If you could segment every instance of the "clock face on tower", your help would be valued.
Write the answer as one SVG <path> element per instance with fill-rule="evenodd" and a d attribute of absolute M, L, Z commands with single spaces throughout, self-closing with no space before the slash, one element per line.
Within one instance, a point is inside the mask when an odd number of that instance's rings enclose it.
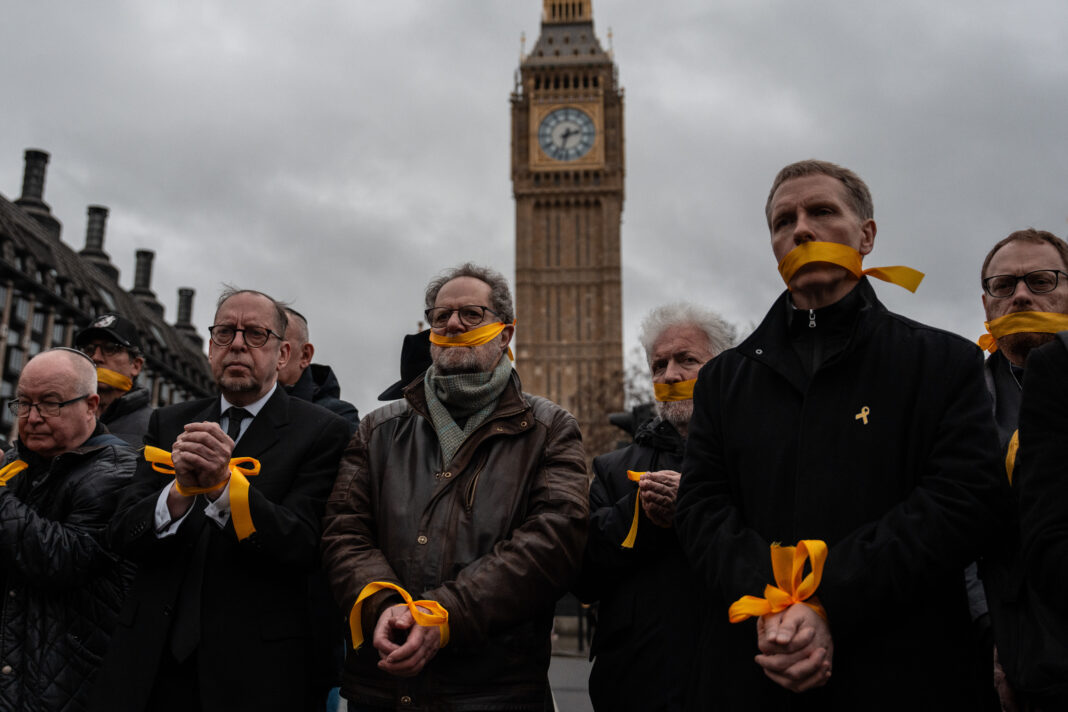
<path fill-rule="evenodd" d="M 596 133 L 595 125 L 590 116 L 581 110 L 573 107 L 565 107 L 554 110 L 543 119 L 538 130 L 538 140 L 541 148 L 548 157 L 560 161 L 570 161 L 578 159 L 587 154 L 593 146 Z"/>

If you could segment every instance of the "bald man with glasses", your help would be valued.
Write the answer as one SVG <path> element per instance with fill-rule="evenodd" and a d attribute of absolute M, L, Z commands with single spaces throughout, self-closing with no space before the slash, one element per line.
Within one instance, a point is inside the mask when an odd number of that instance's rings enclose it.
<path fill-rule="evenodd" d="M 150 420 L 145 457 L 123 499 L 110 532 L 113 546 L 138 564 L 138 572 L 95 692 L 94 710 L 316 709 L 324 706 L 326 692 L 308 661 L 322 659 L 312 648 L 309 590 L 318 579 L 320 520 L 348 434 L 347 422 L 324 409 L 290 397 L 277 383 L 278 370 L 289 359 L 284 306 L 262 292 L 230 289 L 222 294 L 210 332 L 209 361 L 220 396 L 158 409 Z"/>
<path fill-rule="evenodd" d="M 135 467 L 135 453 L 97 421 L 96 371 L 92 360 L 76 350 L 59 348 L 44 352 L 32 358 L 21 372 L 14 399 L 7 404 L 18 423 L 18 441 L 4 456 L 0 477 L 0 583 L 5 594 L 0 599 L 0 709 L 84 709 L 89 687 L 108 642 L 129 577 L 129 569 L 104 548 L 104 534 L 123 486 L 128 483 Z"/>

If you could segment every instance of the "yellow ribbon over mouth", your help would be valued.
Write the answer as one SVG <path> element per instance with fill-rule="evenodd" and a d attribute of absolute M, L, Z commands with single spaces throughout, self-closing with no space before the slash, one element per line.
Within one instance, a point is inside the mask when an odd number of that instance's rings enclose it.
<path fill-rule="evenodd" d="M 260 462 L 254 458 L 248 457 L 232 458 L 228 463 L 230 491 L 229 495 L 231 516 L 238 541 L 244 540 L 256 531 L 251 518 L 249 503 L 249 483 L 246 477 L 258 475 L 260 471 Z M 173 476 L 175 472 L 171 453 L 152 446 L 145 446 L 144 453 L 146 461 L 150 463 L 155 471 Z M 183 487 L 175 480 L 175 489 L 184 496 L 193 496 L 222 489 L 228 482 L 224 481 L 211 487 Z"/>
<path fill-rule="evenodd" d="M 350 630 L 354 650 L 358 650 L 363 642 L 363 637 L 361 621 L 361 611 L 364 600 L 378 591 L 387 589 L 396 591 L 402 596 L 413 618 L 417 624 L 426 627 L 435 626 L 439 627 L 440 637 L 439 649 L 445 647 L 449 639 L 448 612 L 441 604 L 435 601 L 425 600 L 414 601 L 411 595 L 402 587 L 394 583 L 382 581 L 376 581 L 368 584 L 362 589 L 355 602 L 349 616 Z M 421 611 L 419 607 L 429 609 L 429 613 Z"/>
<path fill-rule="evenodd" d="M 823 262 L 837 265 L 846 269 L 858 278 L 865 275 L 900 286 L 914 293 L 924 277 L 924 273 L 906 266 L 891 266 L 862 269 L 862 255 L 854 248 L 845 244 L 826 242 L 804 242 L 790 251 L 778 265 L 779 271 L 788 288 L 791 279 L 803 266 L 815 262 Z"/>
<path fill-rule="evenodd" d="M 488 343 L 494 339 L 509 325 L 502 322 L 496 322 L 453 336 L 439 335 L 430 330 L 429 339 L 431 343 L 441 347 L 449 348 L 458 347 L 473 347 Z M 515 361 L 510 346 L 507 351 L 510 360 Z M 511 326 L 515 325 L 517 321 L 513 320 Z"/>
<path fill-rule="evenodd" d="M 663 383 L 654 383 L 653 386 L 655 400 L 659 402 L 671 402 L 688 400 L 692 400 L 696 379 L 688 380 L 669 384 Z"/>
<path fill-rule="evenodd" d="M 1068 330 L 1068 314 L 1049 312 L 1023 311 L 1005 315 L 984 323 L 988 332 L 979 337 L 977 344 L 984 350 L 993 353 L 997 350 L 996 340 L 1004 336 L 1017 333 L 1056 333 L 1060 331 Z"/>
<path fill-rule="evenodd" d="M 631 526 L 629 531 L 621 546 L 628 549 L 633 548 L 637 533 L 638 527 L 640 507 L 640 491 L 636 496 L 634 512 Z M 642 475 L 647 474 L 647 472 L 639 472 L 627 470 L 627 474 L 628 480 L 638 483 Z"/>
<path fill-rule="evenodd" d="M 132 379 L 114 371 L 101 367 L 97 367 L 97 378 L 98 382 L 107 386 L 127 393 L 132 388 L 133 384 Z"/>
<path fill-rule="evenodd" d="M 6 486 L 7 482 L 22 471 L 28 467 L 28 463 L 19 459 L 16 459 L 2 468 L 0 471 L 0 487 Z"/>
<path fill-rule="evenodd" d="M 730 606 L 728 614 L 731 623 L 738 623 L 752 616 L 760 616 L 781 611 L 796 603 L 804 603 L 826 620 L 826 612 L 818 602 L 809 600 L 815 593 L 820 583 L 823 567 L 828 551 L 826 544 L 821 540 L 800 540 L 796 547 L 784 547 L 774 543 L 770 546 L 772 565 L 777 586 L 767 585 L 764 593 L 766 597 L 743 596 Z M 811 556 L 811 572 L 803 577 L 805 563 Z"/>

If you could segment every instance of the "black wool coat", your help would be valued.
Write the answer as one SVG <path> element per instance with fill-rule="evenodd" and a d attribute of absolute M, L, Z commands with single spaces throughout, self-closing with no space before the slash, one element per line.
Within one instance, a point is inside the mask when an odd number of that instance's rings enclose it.
<path fill-rule="evenodd" d="M 699 610 L 701 597 L 696 579 L 686 561 L 674 529 L 655 526 L 640 509 L 637 536 L 631 549 L 621 547 L 633 521 L 638 485 L 627 478 L 627 471 L 681 470 L 685 441 L 672 425 L 656 417 L 639 428 L 633 444 L 593 459 L 594 478 L 590 492 L 590 527 L 581 576 L 574 592 L 587 604 L 599 600 L 598 617 L 591 652 L 594 663 L 588 690 L 596 711 L 673 711 L 681 709 L 694 667 L 694 652 L 700 628 L 688 615 Z M 680 609 L 686 609 L 687 615 L 679 615 Z"/>
<path fill-rule="evenodd" d="M 982 550 L 1004 494 L 997 439 L 979 348 L 960 337 L 887 312 L 864 277 L 850 296 L 843 336 L 810 375 L 802 366 L 790 337 L 788 292 L 783 294 L 751 337 L 703 367 L 698 380 L 675 522 L 689 560 L 710 590 L 712 615 L 701 645 L 703 695 L 693 708 L 758 710 L 971 709 L 977 684 L 969 667 L 969 616 L 962 570 Z M 824 688 L 800 695 L 787 692 L 766 678 L 753 658 L 757 651 L 754 619 L 732 626 L 727 620 L 728 605 L 745 594 L 759 596 L 773 580 L 768 547 L 773 541 L 793 546 L 799 539 L 823 539 L 830 549 L 817 595 L 827 611 L 834 642 L 833 677 Z M 824 309 L 812 314 L 818 329 Z"/>

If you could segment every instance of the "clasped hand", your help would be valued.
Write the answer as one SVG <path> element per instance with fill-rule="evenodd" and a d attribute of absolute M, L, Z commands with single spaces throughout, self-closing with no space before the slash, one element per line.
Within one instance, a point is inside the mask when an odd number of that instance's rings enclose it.
<path fill-rule="evenodd" d="M 375 627 L 372 642 L 381 657 L 377 667 L 386 672 L 401 677 L 409 677 L 417 675 L 434 656 L 440 647 L 440 629 L 436 626 L 423 626 L 416 623 L 407 605 L 398 604 L 383 611 Z M 420 608 L 424 612 L 429 613 L 426 609 Z"/>
<path fill-rule="evenodd" d="M 229 478 L 229 463 L 234 446 L 233 442 L 216 422 L 200 422 L 187 424 L 172 446 L 171 454 L 174 465 L 176 479 L 179 485 L 186 488 L 209 488 L 218 486 Z M 221 489 L 208 493 L 209 498 L 214 499 L 221 493 Z"/>
<path fill-rule="evenodd" d="M 638 483 L 641 504 L 647 518 L 654 524 L 660 527 L 667 528 L 672 527 L 679 481 L 681 473 L 671 470 L 658 471 L 644 473 Z"/>
<path fill-rule="evenodd" d="M 825 685 L 831 677 L 833 650 L 833 642 L 828 622 L 810 607 L 802 603 L 796 603 L 782 611 L 761 616 L 757 622 L 758 647 L 762 653 L 754 658 L 770 679 L 788 690 L 800 692 Z"/>

